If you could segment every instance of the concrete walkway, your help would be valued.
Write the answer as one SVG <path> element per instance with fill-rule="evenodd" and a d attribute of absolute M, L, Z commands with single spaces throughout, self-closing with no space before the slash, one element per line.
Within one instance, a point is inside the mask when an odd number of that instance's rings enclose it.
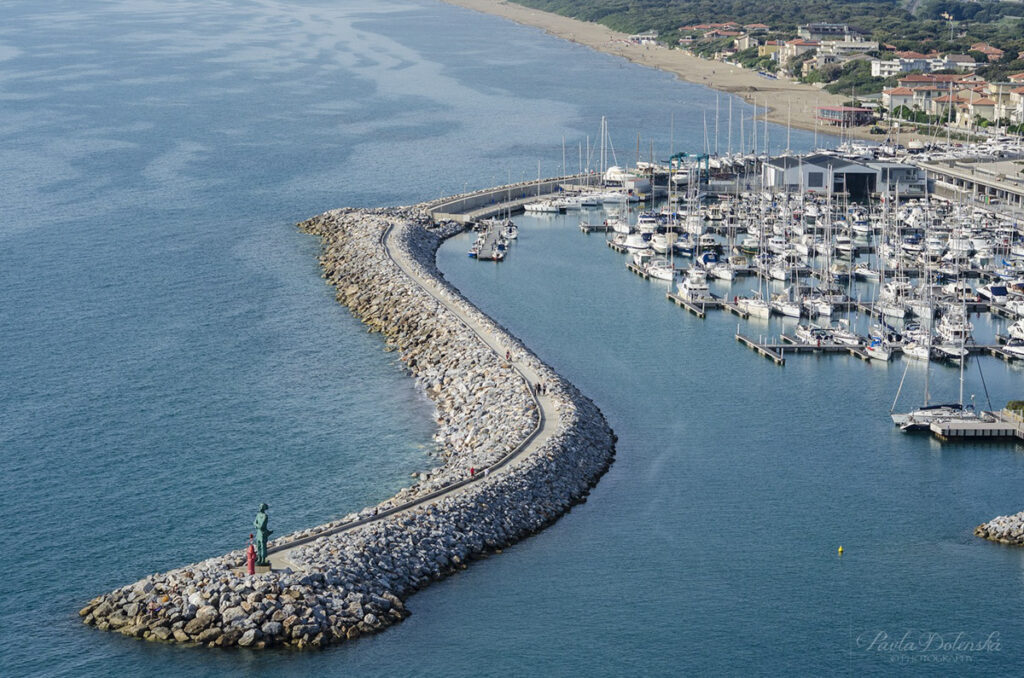
<path fill-rule="evenodd" d="M 466 491 L 473 484 L 481 481 L 487 476 L 479 472 L 474 477 L 465 479 L 412 501 L 378 513 L 377 515 L 355 521 L 276 549 L 270 549 L 269 558 L 273 570 L 290 569 L 297 572 L 304 569 L 291 559 L 292 553 L 297 549 L 319 538 L 343 532 L 438 502 Z M 398 250 L 392 250 L 387 243 L 393 229 L 389 227 L 382 236 L 381 243 L 386 253 L 406 275 L 457 317 L 479 337 L 500 359 L 504 360 L 506 348 L 502 339 L 503 335 L 492 332 L 477 323 L 455 304 L 446 300 L 433 280 L 417 275 L 407 258 Z M 539 425 L 526 441 L 487 470 L 489 476 L 500 476 L 533 453 L 542 448 L 557 428 L 557 418 L 553 418 L 555 404 L 547 395 L 533 396 L 539 410 Z M 511 367 L 529 384 L 531 394 L 540 377 L 530 366 L 518 361 L 513 349 Z"/>

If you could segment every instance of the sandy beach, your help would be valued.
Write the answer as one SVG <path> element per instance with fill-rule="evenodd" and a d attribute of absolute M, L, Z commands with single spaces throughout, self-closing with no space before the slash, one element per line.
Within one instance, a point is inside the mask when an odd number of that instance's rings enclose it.
<path fill-rule="evenodd" d="M 738 66 L 699 58 L 679 50 L 656 46 L 639 46 L 626 41 L 627 36 L 599 24 L 581 21 L 529 8 L 502 0 L 442 0 L 447 3 L 508 19 L 521 24 L 539 28 L 557 37 L 575 42 L 606 53 L 622 57 L 635 63 L 673 73 L 683 80 L 740 96 L 749 103 L 769 107 L 768 119 L 773 122 L 798 128 L 837 134 L 836 128 L 816 123 L 815 107 L 826 105 L 841 105 L 845 98 L 805 84 L 786 79 L 770 79 Z M 878 135 L 869 135 L 867 126 L 844 131 L 844 135 L 879 140 Z"/>

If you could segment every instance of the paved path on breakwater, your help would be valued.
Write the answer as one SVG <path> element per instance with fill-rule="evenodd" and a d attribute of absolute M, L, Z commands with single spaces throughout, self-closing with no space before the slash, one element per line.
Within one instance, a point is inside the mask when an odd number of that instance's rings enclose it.
<path fill-rule="evenodd" d="M 511 350 L 513 359 L 510 369 L 514 369 L 528 384 L 538 407 L 539 421 L 533 432 L 511 452 L 488 468 L 488 472 L 499 474 L 543 447 L 557 427 L 557 418 L 552 418 L 554 402 L 545 395 L 536 395 L 532 387 L 540 381 L 539 375 L 525 362 L 516 362 L 515 347 L 505 347 L 502 334 L 490 332 L 465 313 L 459 305 L 445 298 L 437 289 L 433 280 L 416 273 L 401 248 L 392 249 L 387 243 L 393 228 L 389 226 L 381 236 L 381 245 L 387 255 L 407 276 L 457 317 L 476 334 L 478 338 L 503 360 L 506 350 Z M 294 550 L 322 537 L 347 531 L 365 525 L 458 495 L 474 482 L 483 478 L 484 474 L 478 472 L 476 476 L 457 482 L 411 501 L 364 518 L 270 549 L 268 556 L 273 570 L 290 569 L 297 572 L 305 569 L 290 558 Z"/>

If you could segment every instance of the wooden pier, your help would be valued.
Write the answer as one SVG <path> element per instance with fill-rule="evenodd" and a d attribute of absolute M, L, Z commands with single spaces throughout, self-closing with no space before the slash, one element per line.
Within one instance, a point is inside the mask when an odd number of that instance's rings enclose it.
<path fill-rule="evenodd" d="M 831 352 L 848 353 L 850 348 L 857 348 L 848 345 L 830 342 L 826 343 L 805 344 L 795 337 L 784 334 L 779 334 L 781 345 L 786 345 L 787 350 L 798 353 L 805 352 L 823 352 L 827 353 Z"/>
<path fill-rule="evenodd" d="M 776 365 L 785 366 L 785 359 L 782 352 L 783 348 L 779 345 L 772 346 L 755 341 L 737 332 L 735 336 L 736 340 L 750 348 L 759 354 L 773 361 Z"/>
<path fill-rule="evenodd" d="M 635 264 L 631 262 L 627 262 L 626 266 L 628 270 L 638 275 L 646 280 L 650 280 L 651 276 L 643 269 Z"/>
<path fill-rule="evenodd" d="M 750 318 L 750 313 L 737 305 L 724 300 L 720 302 L 720 307 L 736 315 L 745 320 Z"/>
<path fill-rule="evenodd" d="M 670 291 L 666 296 L 669 300 L 693 314 L 702 319 L 706 317 L 706 310 L 720 308 L 722 304 L 719 299 L 711 297 L 698 300 L 688 300 Z"/>

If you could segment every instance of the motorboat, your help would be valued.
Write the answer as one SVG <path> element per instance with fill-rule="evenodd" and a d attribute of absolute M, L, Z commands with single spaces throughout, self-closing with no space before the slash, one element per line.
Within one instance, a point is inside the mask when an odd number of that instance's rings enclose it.
<path fill-rule="evenodd" d="M 623 245 L 626 249 L 637 250 L 649 249 L 649 242 L 643 235 L 636 233 L 632 233 L 624 237 Z"/>
<path fill-rule="evenodd" d="M 1010 338 L 1002 347 L 1002 351 L 1019 358 L 1024 358 L 1024 339 L 1018 338 Z"/>
<path fill-rule="evenodd" d="M 958 364 L 969 356 L 969 352 L 964 346 L 940 341 L 932 345 L 932 349 L 936 359 L 950 362 Z"/>
<path fill-rule="evenodd" d="M 1008 298 L 1008 293 L 1006 285 L 997 283 L 991 283 L 979 287 L 976 294 L 981 298 L 988 300 L 991 304 L 1005 304 Z"/>
<path fill-rule="evenodd" d="M 710 299 L 710 294 L 709 287 L 707 283 L 707 277 L 704 271 L 694 267 L 688 269 L 684 278 L 679 284 L 677 288 L 679 296 L 683 299 L 689 301 L 700 301 Z"/>

